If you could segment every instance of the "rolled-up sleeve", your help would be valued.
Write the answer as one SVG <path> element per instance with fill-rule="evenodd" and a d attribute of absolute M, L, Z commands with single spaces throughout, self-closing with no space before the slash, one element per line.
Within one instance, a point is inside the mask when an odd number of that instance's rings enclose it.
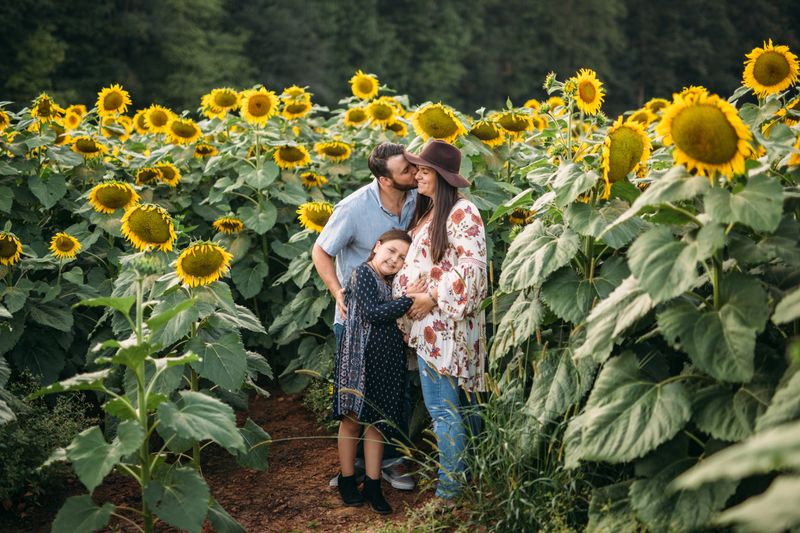
<path fill-rule="evenodd" d="M 334 208 L 330 217 L 317 238 L 316 243 L 330 256 L 335 256 L 351 242 L 354 236 L 354 217 L 350 216 L 350 210 L 347 204 L 339 204 Z"/>
<path fill-rule="evenodd" d="M 438 306 L 443 314 L 454 320 L 462 320 L 478 310 L 487 293 L 486 250 L 485 229 L 477 208 L 468 202 L 458 204 L 447 220 L 447 231 L 449 244 L 456 250 L 457 262 L 450 270 L 442 272 L 438 285 Z"/>

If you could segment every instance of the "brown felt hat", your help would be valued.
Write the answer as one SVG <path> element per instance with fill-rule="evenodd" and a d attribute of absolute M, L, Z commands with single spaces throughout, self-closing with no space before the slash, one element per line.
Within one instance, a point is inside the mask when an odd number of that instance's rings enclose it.
<path fill-rule="evenodd" d="M 426 166 L 434 169 L 451 185 L 457 188 L 470 186 L 470 182 L 465 178 L 459 174 L 461 159 L 461 154 L 460 150 L 451 144 L 440 140 L 433 140 L 426 145 L 418 156 L 408 152 L 405 155 L 406 159 L 411 163 L 418 166 Z"/>

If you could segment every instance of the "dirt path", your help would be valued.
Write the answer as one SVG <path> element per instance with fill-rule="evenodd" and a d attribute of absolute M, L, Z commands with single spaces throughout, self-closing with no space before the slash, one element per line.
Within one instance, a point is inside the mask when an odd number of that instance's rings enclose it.
<path fill-rule="evenodd" d="M 242 424 L 247 415 L 265 429 L 277 442 L 270 447 L 270 468 L 265 472 L 243 469 L 225 451 L 210 449 L 204 457 L 203 472 L 214 496 L 227 511 L 251 533 L 294 532 L 343 532 L 378 530 L 390 523 L 404 522 L 406 508 L 417 507 L 432 497 L 431 493 L 397 491 L 384 482 L 384 492 L 395 512 L 385 518 L 374 513 L 367 507 L 353 508 L 341 506 L 337 490 L 328 486 L 329 479 L 339 471 L 335 439 L 317 427 L 312 415 L 302 406 L 299 397 L 277 393 L 268 399 L 256 398 L 251 401 L 250 411 L 238 421 Z M 54 495 L 45 507 L 23 520 L 8 521 L 6 516 L 0 523 L 0 529 L 9 533 L 49 532 L 51 521 L 64 499 L 70 494 L 81 494 L 83 485 L 75 481 L 59 495 Z M 127 478 L 112 474 L 95 492 L 94 499 L 97 503 L 108 501 L 139 507 L 138 487 Z M 109 531 L 136 531 L 125 524 L 118 524 Z M 213 531 L 207 522 L 204 531 Z"/>

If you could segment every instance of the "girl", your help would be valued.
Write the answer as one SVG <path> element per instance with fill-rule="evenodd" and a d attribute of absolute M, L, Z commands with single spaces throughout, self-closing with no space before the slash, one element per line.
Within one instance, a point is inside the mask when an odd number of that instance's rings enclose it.
<path fill-rule="evenodd" d="M 417 166 L 418 198 L 411 230 L 413 237 L 406 262 L 394 280 L 394 294 L 399 297 L 410 290 L 409 282 L 424 279 L 427 284 L 427 292 L 418 297 L 409 312 L 409 319 L 400 320 L 401 329 L 409 335 L 409 346 L 416 349 L 424 401 L 431 416 L 439 450 L 439 481 L 435 495 L 446 500 L 458 495 L 465 468 L 462 458 L 466 444 L 465 420 L 459 407 L 461 392 L 471 393 L 485 390 L 485 359 L 486 355 L 485 314 L 479 307 L 487 292 L 487 254 L 484 227 L 477 207 L 457 192 L 459 187 L 469 187 L 469 181 L 459 174 L 461 154 L 457 148 L 445 142 L 436 140 L 428 143 L 419 156 L 406 154 L 407 160 Z M 468 422 L 471 427 L 474 420 L 470 418 Z"/>
<path fill-rule="evenodd" d="M 338 447 L 341 470 L 338 481 L 338 488 L 345 505 L 356 506 L 367 500 L 374 511 L 383 514 L 391 513 L 391 508 L 384 498 L 381 489 L 381 466 L 384 438 L 391 438 L 402 417 L 404 396 L 406 359 L 403 337 L 395 321 L 406 312 L 424 287 L 417 285 L 409 287 L 409 294 L 392 301 L 390 283 L 393 276 L 402 266 L 411 241 L 410 237 L 404 230 L 391 230 L 380 236 L 367 262 L 356 268 L 348 284 L 346 295 L 347 310 L 343 335 L 337 351 L 334 375 L 333 417 L 340 420 Z M 367 426 L 364 436 L 364 452 L 366 467 L 366 475 L 363 495 L 357 490 L 354 472 L 357 444 L 363 424 Z"/>

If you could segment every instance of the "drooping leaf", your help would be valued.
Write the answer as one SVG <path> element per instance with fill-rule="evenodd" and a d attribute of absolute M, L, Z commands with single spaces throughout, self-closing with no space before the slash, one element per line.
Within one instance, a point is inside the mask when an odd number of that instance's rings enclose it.
<path fill-rule="evenodd" d="M 765 410 L 771 392 L 770 388 L 758 383 L 752 383 L 737 388 L 726 384 L 716 383 L 701 388 L 692 392 L 693 414 L 692 420 L 701 430 L 719 440 L 733 442 L 742 440 L 753 433 L 755 426 L 756 420 Z"/>
<path fill-rule="evenodd" d="M 200 356 L 200 361 L 192 362 L 192 367 L 203 377 L 210 380 L 224 389 L 231 391 L 239 390 L 244 380 L 247 364 L 246 353 L 238 332 L 229 332 L 217 337 L 204 332 L 193 338 L 188 344 L 186 348 Z"/>
<path fill-rule="evenodd" d="M 45 209 L 49 209 L 55 205 L 67 192 L 66 181 L 63 175 L 52 175 L 46 180 L 42 180 L 38 175 L 34 174 L 27 177 L 28 186 L 31 191 L 41 203 Z"/>
<path fill-rule="evenodd" d="M 640 218 L 631 218 L 621 223 L 615 225 L 609 231 L 604 233 L 605 229 L 618 219 L 629 207 L 628 203 L 618 199 L 613 199 L 599 209 L 585 203 L 577 202 L 570 205 L 565 214 L 566 219 L 571 227 L 579 234 L 598 238 L 603 235 L 601 241 L 615 249 L 619 249 L 626 245 L 649 225 Z"/>
<path fill-rule="evenodd" d="M 121 458 L 139 448 L 144 440 L 144 430 L 137 420 L 126 420 L 118 426 L 117 435 L 112 443 L 107 442 L 99 427 L 94 426 L 80 433 L 67 448 L 67 458 L 71 461 L 76 474 L 91 493 L 111 471 Z"/>
<path fill-rule="evenodd" d="M 772 232 L 778 227 L 781 219 L 783 204 L 783 187 L 779 181 L 764 174 L 758 174 L 749 178 L 747 184 L 740 190 L 736 190 L 732 193 L 728 189 L 720 187 L 710 190 L 706 195 L 704 201 L 706 213 L 715 220 L 724 224 L 733 223 L 740 223 L 757 231 Z"/>
<path fill-rule="evenodd" d="M 255 168 L 245 174 L 245 183 L 258 190 L 269 187 L 279 175 L 280 171 L 279 167 L 273 161 L 267 161 L 259 168 L 255 169 Z"/>
<path fill-rule="evenodd" d="M 109 307 L 118 311 L 124 315 L 129 316 L 130 309 L 136 301 L 135 296 L 128 296 L 126 297 L 105 297 L 83 300 L 76 304 L 80 306 L 101 307 Z"/>
<path fill-rule="evenodd" d="M 800 318 L 800 287 L 796 287 L 782 298 L 776 306 L 771 320 L 777 325 L 792 321 Z"/>
<path fill-rule="evenodd" d="M 162 425 L 174 431 L 179 437 L 191 439 L 198 441 L 207 440 L 212 440 L 232 452 L 245 452 L 244 442 L 236 427 L 234 414 L 231 407 L 212 397 L 201 393 L 189 391 L 181 391 L 178 403 L 168 402 L 161 403 L 158 407 L 158 412 Z"/>
<path fill-rule="evenodd" d="M 238 217 L 244 222 L 245 226 L 260 235 L 264 234 L 274 226 L 277 219 L 277 210 L 273 203 L 269 201 L 264 201 L 263 205 L 257 206 L 246 205 L 240 208 L 238 212 Z"/>
<path fill-rule="evenodd" d="M 89 373 L 79 374 L 67 379 L 39 389 L 30 396 L 31 400 L 44 395 L 49 394 L 69 391 L 90 390 L 102 391 L 105 390 L 103 383 L 106 378 L 111 374 L 112 369 L 106 369 Z"/>
<path fill-rule="evenodd" d="M 208 512 L 207 518 L 216 532 L 221 533 L 247 533 L 245 529 L 234 519 L 230 515 L 218 502 L 217 500 L 212 497 Z"/>
<path fill-rule="evenodd" d="M 144 490 L 144 500 L 155 514 L 165 522 L 175 527 L 194 533 L 200 533 L 208 512 L 210 491 L 205 481 L 194 469 L 187 467 L 173 467 L 163 471 L 160 476 L 149 483 Z"/>
<path fill-rule="evenodd" d="M 643 456 L 671 438 L 688 422 L 691 414 L 689 397 L 684 387 L 680 382 L 662 383 L 651 381 L 639 370 L 638 361 L 633 353 L 628 352 L 607 362 L 597 379 L 588 400 L 580 422 L 580 447 L 566 450 L 568 454 L 576 454 L 571 460 L 591 460 L 621 463 Z"/>
<path fill-rule="evenodd" d="M 596 365 L 591 358 L 573 359 L 573 352 L 568 349 L 549 351 L 537 366 L 526 405 L 525 412 L 543 423 L 552 421 L 561 416 L 573 405 L 581 399 L 591 385 Z"/>
<path fill-rule="evenodd" d="M 84 532 L 89 533 L 100 530 L 107 526 L 112 513 L 116 510 L 116 506 L 110 503 L 106 503 L 100 508 L 94 503 L 89 495 L 69 497 L 57 514 L 51 527 L 51 533 L 67 533 Z"/>
<path fill-rule="evenodd" d="M 758 419 L 756 425 L 756 430 L 761 431 L 768 428 L 774 427 L 783 423 L 795 420 L 800 419 L 800 372 L 795 368 L 791 368 L 786 372 L 792 372 L 791 377 L 777 390 L 765 412 Z"/>
<path fill-rule="evenodd" d="M 763 533 L 778 533 L 795 528 L 800 524 L 800 507 L 796 496 L 800 493 L 800 476 L 792 475 L 784 475 L 775 479 L 766 492 L 750 498 L 742 503 L 725 511 L 717 518 L 716 523 L 723 525 L 738 525 L 737 530 L 756 531 Z"/>
<path fill-rule="evenodd" d="M 563 320 L 577 324 L 584 320 L 588 314 L 594 301 L 607 297 L 629 274 L 623 258 L 617 256 L 608 259 L 591 280 L 579 278 L 576 272 L 569 267 L 564 267 L 551 276 L 542 286 L 541 298 L 556 315 Z"/>
<path fill-rule="evenodd" d="M 512 348 L 527 340 L 536 330 L 544 316 L 545 311 L 539 299 L 534 295 L 529 295 L 527 291 L 521 291 L 511 307 L 505 314 L 499 325 L 492 344 L 491 356 L 493 360 L 505 354 Z"/>
<path fill-rule="evenodd" d="M 267 264 L 259 261 L 252 263 L 245 261 L 235 264 L 231 271 L 231 277 L 237 289 L 244 298 L 252 298 L 259 294 L 263 285 L 263 281 L 269 272 Z"/>
<path fill-rule="evenodd" d="M 60 300 L 56 300 L 43 304 L 39 304 L 31 307 L 30 314 L 30 318 L 36 323 L 53 328 L 59 331 L 66 332 L 71 332 L 74 321 L 72 311 L 67 304 Z"/>
<path fill-rule="evenodd" d="M 559 166 L 554 179 L 551 185 L 556 195 L 556 203 L 561 206 L 565 206 L 573 202 L 582 194 L 595 185 L 600 176 L 594 171 L 586 171 L 580 166 L 573 163 L 566 163 Z"/>
<path fill-rule="evenodd" d="M 271 440 L 270 435 L 258 425 L 249 418 L 248 418 L 244 426 L 239 429 L 245 444 L 246 452 L 238 454 L 237 461 L 242 467 L 258 470 L 266 470 L 268 466 L 269 462 L 268 444 Z"/>
<path fill-rule="evenodd" d="M 578 251 L 580 243 L 579 237 L 571 229 L 561 226 L 546 227 L 541 220 L 536 220 L 530 224 L 515 238 L 510 247 L 504 262 L 500 282 L 501 289 L 508 292 L 524 289 L 530 287 L 541 285 L 552 272 L 567 264 Z"/>

